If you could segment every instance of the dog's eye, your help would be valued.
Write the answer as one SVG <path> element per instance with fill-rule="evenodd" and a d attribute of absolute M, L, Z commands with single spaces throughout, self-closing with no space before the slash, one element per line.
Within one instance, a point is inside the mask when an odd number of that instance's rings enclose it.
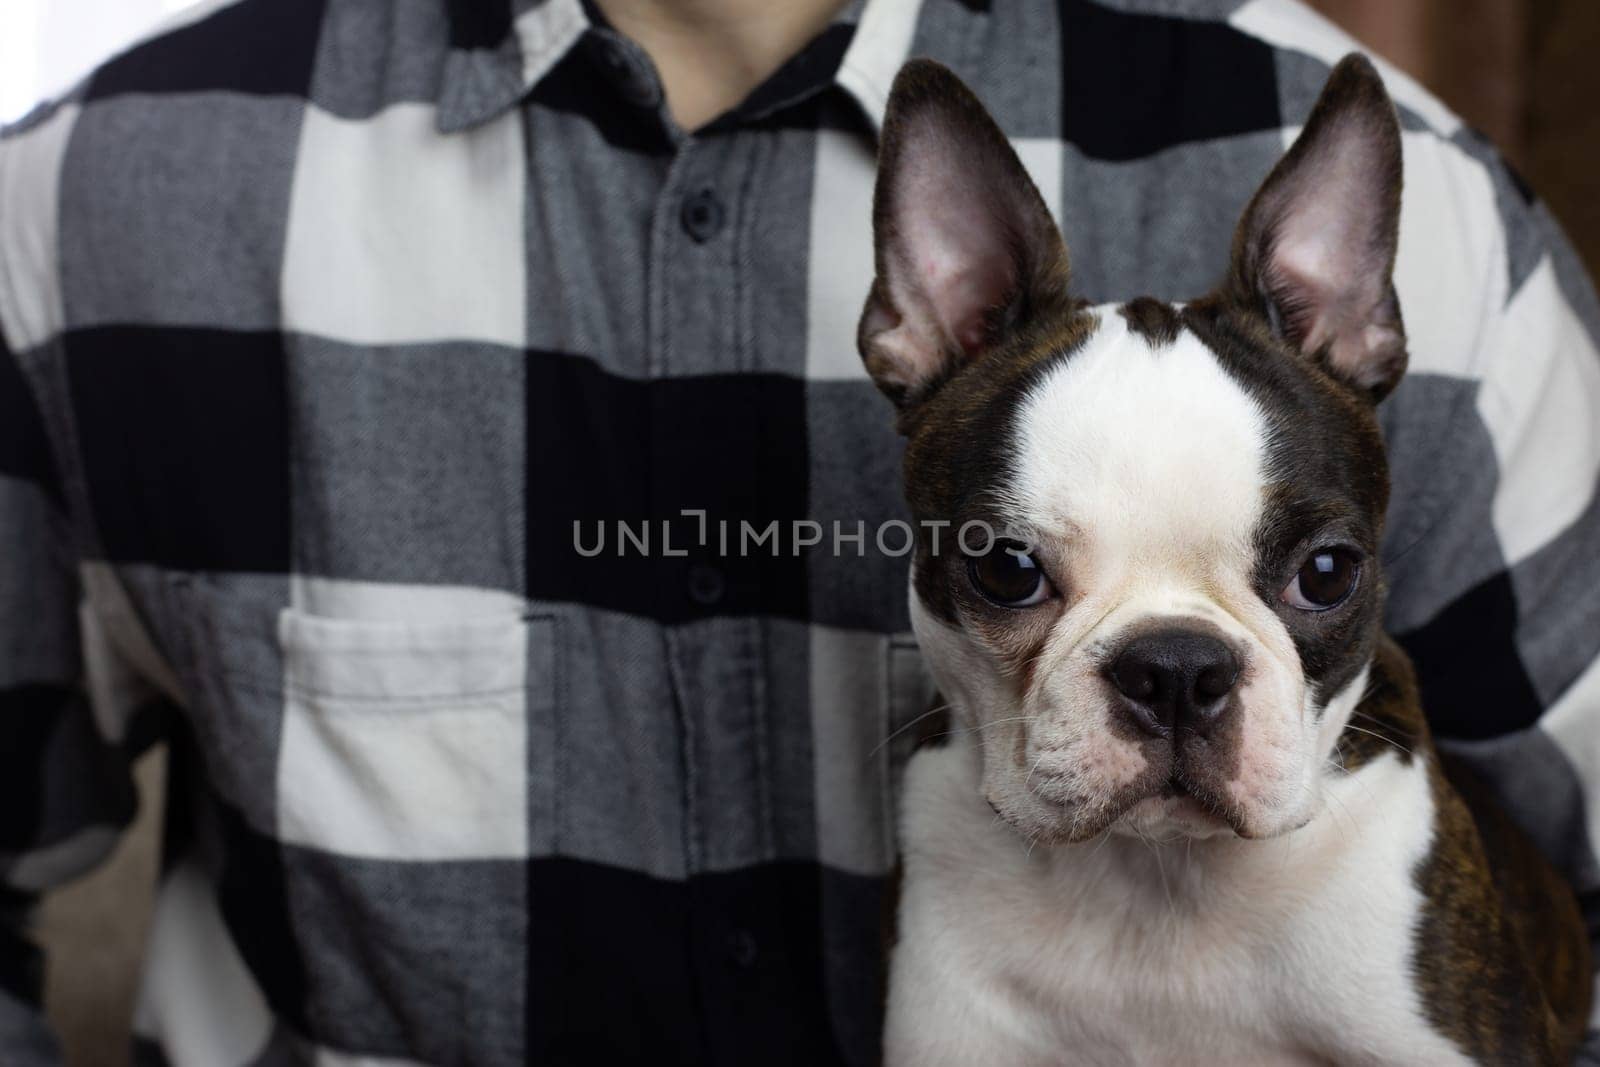
<path fill-rule="evenodd" d="M 1033 558 L 1018 541 L 997 540 L 987 554 L 968 558 L 970 580 L 983 596 L 995 604 L 1010 608 L 1029 607 L 1043 602 L 1052 594 L 1053 588 Z"/>
<path fill-rule="evenodd" d="M 1325 611 L 1341 605 L 1353 591 L 1360 573 L 1360 560 L 1354 551 L 1343 548 L 1321 548 L 1312 553 L 1281 595 L 1284 602 L 1298 609 L 1309 611 Z"/>

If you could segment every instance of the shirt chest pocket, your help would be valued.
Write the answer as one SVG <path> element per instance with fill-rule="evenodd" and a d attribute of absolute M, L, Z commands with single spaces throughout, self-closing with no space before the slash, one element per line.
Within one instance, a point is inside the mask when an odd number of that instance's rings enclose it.
<path fill-rule="evenodd" d="M 261 834 L 323 853 L 382 860 L 465 860 L 519 858 L 549 847 L 554 806 L 553 725 L 559 677 L 560 622 L 553 616 L 526 613 L 510 598 L 496 604 L 400 604 L 398 617 L 304 612 L 244 587 L 183 576 L 164 584 L 145 600 L 146 612 L 168 624 L 162 628 L 210 787 Z"/>
<path fill-rule="evenodd" d="M 524 858 L 549 817 L 548 776 L 536 773 L 543 725 L 550 720 L 554 701 L 555 619 L 512 615 L 454 622 L 378 622 L 329 619 L 285 609 L 278 617 L 277 636 L 283 659 L 283 716 L 276 785 L 278 836 L 285 842 L 342 854 L 385 859 L 434 860 Z"/>

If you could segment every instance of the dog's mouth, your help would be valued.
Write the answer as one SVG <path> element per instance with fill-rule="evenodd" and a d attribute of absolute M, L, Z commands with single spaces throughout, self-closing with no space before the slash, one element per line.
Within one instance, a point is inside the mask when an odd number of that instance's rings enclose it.
<path fill-rule="evenodd" d="M 1175 770 L 1156 782 L 1145 781 L 1143 788 L 1126 789 L 1097 808 L 1096 817 L 1087 817 L 1075 802 L 1050 796 L 1049 789 L 1031 788 L 1035 800 L 1044 802 L 1055 813 L 1047 822 L 1060 818 L 1061 826 L 1041 829 L 1035 821 L 1026 831 L 1029 837 L 1066 845 L 1091 840 L 1108 831 L 1134 834 L 1153 839 L 1230 835 L 1247 838 L 1254 836 L 1242 822 L 1239 810 L 1226 804 L 1208 788 Z M 990 805 L 998 815 L 1022 829 L 1032 820 L 1018 821 L 991 800 Z"/>
<path fill-rule="evenodd" d="M 1150 839 L 1160 840 L 1181 837 L 1203 838 L 1222 835 L 1246 836 L 1241 826 L 1224 810 L 1179 783 L 1131 804 L 1113 824 L 1112 830 L 1120 829 Z"/>
<path fill-rule="evenodd" d="M 1131 832 L 1147 836 L 1208 837 L 1227 834 L 1244 837 L 1250 835 L 1240 821 L 1238 812 L 1222 802 L 1207 789 L 1175 771 L 1156 789 L 1129 803 L 1119 817 L 1113 821 L 1113 829 L 1121 827 Z"/>

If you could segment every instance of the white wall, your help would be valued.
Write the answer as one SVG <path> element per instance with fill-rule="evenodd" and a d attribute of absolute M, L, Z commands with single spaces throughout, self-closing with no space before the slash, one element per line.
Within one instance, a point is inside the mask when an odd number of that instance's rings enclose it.
<path fill-rule="evenodd" d="M 196 0 L 0 0 L 0 122 L 10 122 L 22 116 L 38 101 L 66 89 L 95 66 L 167 18 L 192 5 Z"/>

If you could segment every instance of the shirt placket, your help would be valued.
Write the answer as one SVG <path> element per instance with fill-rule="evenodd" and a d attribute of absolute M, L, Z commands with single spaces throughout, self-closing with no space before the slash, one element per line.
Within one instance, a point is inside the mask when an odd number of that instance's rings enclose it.
<path fill-rule="evenodd" d="M 762 626 L 753 611 L 760 597 L 759 572 L 722 555 L 720 522 L 752 516 L 760 506 L 759 412 L 743 402 L 750 366 L 737 327 L 744 283 L 737 229 L 754 147 L 746 135 L 731 131 L 703 139 L 681 135 L 654 205 L 647 277 L 649 372 L 652 378 L 651 437 L 652 513 L 670 523 L 673 556 L 658 558 L 656 594 L 662 617 L 682 620 L 663 629 L 680 729 L 691 966 L 699 987 L 709 1060 L 719 1063 L 745 1063 L 771 1032 L 760 1017 L 783 999 L 771 997 L 770 982 L 782 982 L 781 920 L 762 891 L 767 878 L 751 868 L 772 858 Z"/>

